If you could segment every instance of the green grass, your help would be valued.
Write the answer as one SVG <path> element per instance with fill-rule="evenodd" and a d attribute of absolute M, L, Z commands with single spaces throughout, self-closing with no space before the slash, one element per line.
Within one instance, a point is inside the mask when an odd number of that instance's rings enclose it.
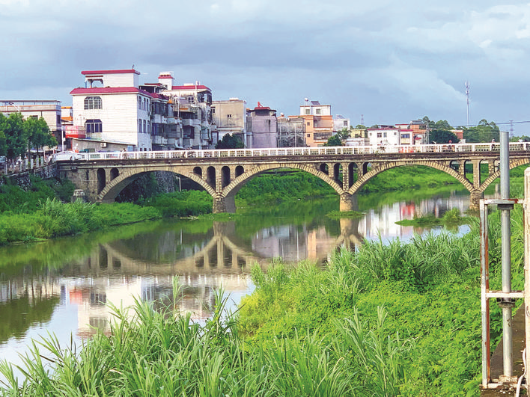
<path fill-rule="evenodd" d="M 468 224 L 474 221 L 472 217 L 462 217 L 458 208 L 453 208 L 445 213 L 441 218 L 436 218 L 433 214 L 421 217 L 414 217 L 414 219 L 398 221 L 394 223 L 404 226 L 413 226 L 430 227 L 434 226 L 441 225 L 451 228 L 464 224 Z"/>

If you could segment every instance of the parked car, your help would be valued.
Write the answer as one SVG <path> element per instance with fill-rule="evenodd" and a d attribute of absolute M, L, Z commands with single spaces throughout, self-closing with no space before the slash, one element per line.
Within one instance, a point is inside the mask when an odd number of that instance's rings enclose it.
<path fill-rule="evenodd" d="M 80 160 L 84 159 L 84 155 L 82 154 L 71 151 L 66 151 L 64 152 L 60 152 L 56 154 L 55 155 L 55 161 L 71 161 Z"/>

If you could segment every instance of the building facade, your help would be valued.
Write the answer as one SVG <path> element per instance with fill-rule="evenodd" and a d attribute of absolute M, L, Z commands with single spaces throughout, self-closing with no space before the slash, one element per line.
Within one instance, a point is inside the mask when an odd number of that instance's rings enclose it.
<path fill-rule="evenodd" d="M 323 146 L 333 134 L 334 126 L 333 116 L 331 114 L 331 105 L 322 105 L 317 101 L 310 101 L 306 100 L 304 105 L 300 105 L 300 117 L 304 118 L 305 126 L 305 138 L 306 146 L 312 147 Z"/>
<path fill-rule="evenodd" d="M 227 100 L 212 101 L 211 109 L 212 113 L 212 142 L 214 146 L 218 141 L 222 140 L 223 136 L 227 134 L 238 136 L 245 145 L 245 147 L 250 147 L 249 143 L 250 141 L 246 131 L 246 118 L 247 114 L 246 109 L 246 101 L 235 98 L 231 98 Z"/>
<path fill-rule="evenodd" d="M 42 117 L 46 122 L 51 132 L 56 138 L 57 142 L 61 142 L 62 129 L 61 116 L 61 102 L 57 100 L 0 100 L 0 112 L 6 116 L 12 113 L 21 113 L 24 119 L 33 118 L 38 119 Z"/>
<path fill-rule="evenodd" d="M 278 134 L 277 125 L 276 110 L 274 110 L 269 107 L 263 106 L 258 101 L 258 105 L 253 109 L 247 111 L 247 131 L 252 137 L 251 148 L 274 148 L 278 147 Z"/>
<path fill-rule="evenodd" d="M 78 149 L 88 148 L 102 149 L 111 144 L 116 148 L 125 148 L 136 151 L 144 151 L 153 150 L 152 130 L 153 132 L 152 106 L 156 103 L 161 103 L 167 106 L 168 100 L 159 94 L 146 91 L 140 88 L 138 78 L 141 73 L 133 69 L 126 70 L 101 70 L 81 71 L 85 78 L 85 87 L 75 89 L 71 91 L 73 106 L 73 126 L 77 131 L 78 135 L 85 135 L 85 138 L 74 139 L 73 148 Z"/>

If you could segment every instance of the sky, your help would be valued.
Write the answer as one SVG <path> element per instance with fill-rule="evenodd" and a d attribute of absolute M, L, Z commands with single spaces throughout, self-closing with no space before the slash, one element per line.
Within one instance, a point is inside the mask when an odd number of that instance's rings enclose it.
<path fill-rule="evenodd" d="M 259 102 L 287 115 L 296 115 L 305 98 L 331 106 L 332 114 L 349 118 L 354 126 L 363 120 L 365 125 L 405 123 L 426 116 L 433 120 L 447 120 L 452 126 L 467 125 L 466 80 L 470 85 L 469 125 L 477 124 L 482 119 L 499 123 L 501 128 L 510 130 L 506 122 L 514 120 L 514 135 L 530 135 L 530 123 L 518 123 L 530 120 L 528 105 L 530 86 L 530 2 L 509 0 L 503 5 L 491 0 L 399 0 L 317 0 L 254 0 L 150 1 L 128 0 L 0 0 L 0 99 L 58 99 L 65 106 L 71 105 L 70 90 L 85 85 L 81 70 L 126 69 L 133 67 L 141 73 L 140 83 L 156 82 L 159 72 L 172 71 L 177 85 L 199 81 L 212 90 L 214 101 L 237 97 L 245 100 L 251 109 Z"/>

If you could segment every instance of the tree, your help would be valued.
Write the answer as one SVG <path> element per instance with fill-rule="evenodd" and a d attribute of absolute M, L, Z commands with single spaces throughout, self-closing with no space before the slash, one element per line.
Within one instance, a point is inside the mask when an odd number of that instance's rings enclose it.
<path fill-rule="evenodd" d="M 328 141 L 323 145 L 326 146 L 342 146 L 342 142 L 339 136 L 337 134 L 332 136 L 328 139 Z"/>
<path fill-rule="evenodd" d="M 10 159 L 14 159 L 24 154 L 27 147 L 27 138 L 24 129 L 24 121 L 21 113 L 12 113 L 7 117 L 0 118 L 0 130 L 4 133 L 6 141 L 6 156 Z"/>
<path fill-rule="evenodd" d="M 7 120 L 5 116 L 1 113 L 0 114 L 0 156 L 5 156 L 7 153 L 7 143 L 6 136 L 4 130 L 6 128 L 7 124 Z"/>
<path fill-rule="evenodd" d="M 430 143 L 436 142 L 437 143 L 458 143 L 459 139 L 457 137 L 453 132 L 445 130 L 434 130 L 429 132 L 429 139 Z"/>
<path fill-rule="evenodd" d="M 343 129 L 337 132 L 336 135 L 337 136 L 338 136 L 341 141 L 345 140 L 350 137 L 350 130 L 346 129 L 348 128 L 343 128 Z"/>
<path fill-rule="evenodd" d="M 467 143 L 471 143 L 488 142 L 492 142 L 492 140 L 499 141 L 500 131 L 498 126 L 493 122 L 489 122 L 483 118 L 476 127 L 464 127 L 463 129 L 464 131 L 463 136 Z"/>
<path fill-rule="evenodd" d="M 238 136 L 229 134 L 225 134 L 222 139 L 222 140 L 217 142 L 216 147 L 216 149 L 233 149 L 244 148 L 244 144 Z"/>

